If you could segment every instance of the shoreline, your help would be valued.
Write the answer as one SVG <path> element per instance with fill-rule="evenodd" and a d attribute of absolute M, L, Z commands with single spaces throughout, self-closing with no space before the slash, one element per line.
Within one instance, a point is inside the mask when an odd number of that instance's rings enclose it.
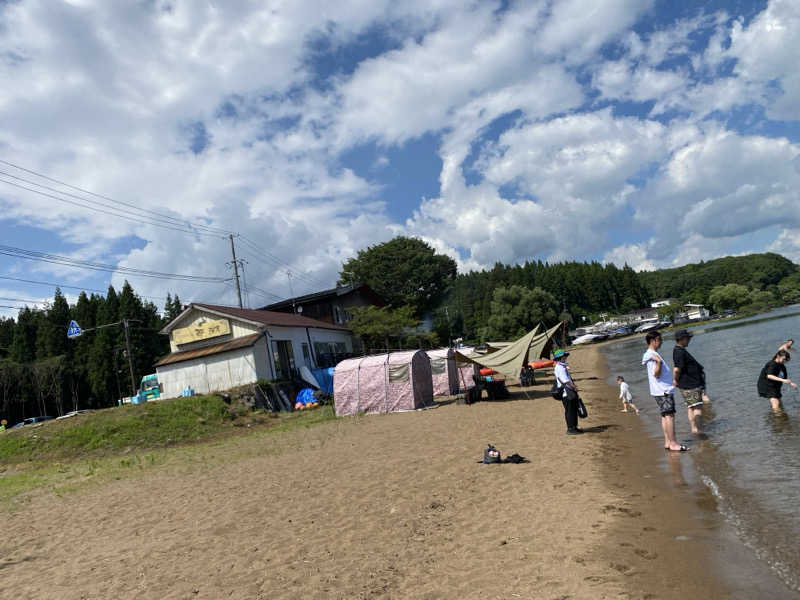
<path fill-rule="evenodd" d="M 625 435 L 630 437 L 632 453 L 624 453 L 616 467 L 605 464 L 604 476 L 611 487 L 617 487 L 647 520 L 663 520 L 662 533 L 652 532 L 650 543 L 658 546 L 669 559 L 669 572 L 673 576 L 664 578 L 655 573 L 649 575 L 662 582 L 656 586 L 673 586 L 676 597 L 701 592 L 711 597 L 748 599 L 753 597 L 798 598 L 798 594 L 786 587 L 765 563 L 761 562 L 737 536 L 717 509 L 717 501 L 710 489 L 699 480 L 690 453 L 663 452 L 658 412 L 650 396 L 634 399 L 641 415 L 616 413 L 622 421 Z M 601 385 L 606 386 L 610 404 L 609 417 L 619 410 L 618 389 L 608 381 L 612 367 L 601 347 L 621 340 L 610 341 L 579 349 L 575 354 L 594 354 L 601 363 L 597 371 L 604 374 L 597 383 L 597 393 L 602 394 Z M 636 537 L 640 533 L 621 520 L 609 536 L 622 546 L 627 538 Z M 679 412 L 676 423 L 680 439 L 683 421 Z M 657 597 L 671 597 L 665 590 Z M 646 492 L 629 490 L 630 485 Z M 635 450 L 642 450 L 638 457 Z"/>
<path fill-rule="evenodd" d="M 608 365 L 598 346 L 577 349 L 569 359 L 589 413 L 582 436 L 565 436 L 562 404 L 548 395 L 550 375 L 525 391 L 513 385 L 511 400 L 461 405 L 445 401 L 435 410 L 336 419 L 323 425 L 267 436 L 255 435 L 186 450 L 184 459 L 144 470 L 139 474 L 59 496 L 43 489 L 7 518 L 0 554 L 4 586 L 18 591 L 20 597 L 55 597 L 79 600 L 114 598 L 311 598 L 362 599 L 417 598 L 435 600 L 534 598 L 555 599 L 797 597 L 775 594 L 752 575 L 756 566 L 742 553 L 727 570 L 717 557 L 728 542 L 707 493 L 699 493 L 678 476 L 690 469 L 689 455 L 674 456 L 678 471 L 663 470 L 660 441 L 651 439 L 641 419 L 654 418 L 643 399 L 643 416 L 619 413 L 616 389 L 607 383 Z M 504 456 L 517 452 L 531 460 L 525 464 L 477 465 L 487 443 L 495 444 Z"/>

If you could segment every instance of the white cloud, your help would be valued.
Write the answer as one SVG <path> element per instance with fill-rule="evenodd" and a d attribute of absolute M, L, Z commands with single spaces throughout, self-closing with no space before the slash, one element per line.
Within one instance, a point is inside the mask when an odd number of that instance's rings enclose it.
<path fill-rule="evenodd" d="M 775 241 L 767 247 L 767 250 L 781 254 L 800 265 L 800 227 L 795 228 L 787 228 L 782 230 Z"/>
<path fill-rule="evenodd" d="M 637 271 L 646 271 L 653 270 L 657 268 L 655 264 L 648 256 L 648 244 L 625 244 L 613 248 L 605 253 L 603 260 L 604 263 L 612 263 L 620 267 L 626 264 Z"/>
<path fill-rule="evenodd" d="M 284 262 L 307 276 L 309 288 L 333 282 L 339 265 L 361 248 L 400 233 L 419 235 L 467 269 L 536 257 L 626 260 L 640 268 L 722 252 L 740 236 L 783 222 L 789 232 L 798 227 L 798 145 L 776 136 L 739 134 L 727 129 L 728 112 L 739 105 L 762 104 L 772 117 L 799 119 L 800 82 L 794 68 L 800 19 L 796 2 L 774 0 L 746 26 L 723 14 L 701 14 L 641 36 L 630 27 L 659 7 L 650 0 L 608 0 L 588 5 L 580 0 L 498 3 L 352 1 L 281 3 L 61 3 L 27 0 L 0 8 L 0 156 L 82 187 L 146 208 L 241 232 L 268 250 L 272 257 L 258 257 L 243 247 L 250 282 L 282 296 L 288 293 Z M 76 256 L 162 271 L 225 275 L 229 252 L 226 240 L 186 235 L 81 209 L 1 184 L 0 201 L 6 219 L 56 232 Z M 422 199 L 409 219 L 390 218 L 381 177 L 398 169 L 388 161 L 408 140 L 435 138 L 442 164 L 438 197 Z M 176 288 L 186 300 L 230 290 L 133 279 L 137 290 L 153 296 Z M 315 81 L 318 43 L 329 52 L 363 50 L 368 57 L 344 69 L 335 55 L 325 55 L 335 71 L 326 82 Z M 343 164 L 343 153 L 373 141 L 378 149 L 357 173 Z M 617 115 L 614 101 L 655 102 L 649 118 Z M 629 230 L 648 243 L 611 242 L 609 232 Z M 74 270 L 40 264 L 35 268 L 73 281 Z M 619 43 L 614 60 L 602 59 L 599 49 Z M 733 72 L 718 76 L 716 71 L 733 60 Z M 712 35 L 704 49 L 695 44 L 699 35 Z M 791 234 L 779 243 L 791 251 Z M 675 108 L 683 116 L 664 119 Z M 595 102 L 610 109 L 585 108 Z"/>
<path fill-rule="evenodd" d="M 745 27 L 738 21 L 732 28 L 729 55 L 737 59 L 735 71 L 740 77 L 763 85 L 768 113 L 773 119 L 800 120 L 800 105 L 797 100 L 800 95 L 800 74 L 797 70 L 797 64 L 800 57 L 797 41 L 800 36 L 800 4 L 793 0 L 771 0 L 764 11 L 757 16 Z"/>
<path fill-rule="evenodd" d="M 743 136 L 717 128 L 712 129 L 675 151 L 637 198 L 636 219 L 643 223 L 650 223 L 659 231 L 676 230 L 682 238 L 696 233 L 709 238 L 738 236 L 777 224 L 800 225 L 800 174 L 795 168 L 795 161 L 800 153 L 800 146 L 780 138 L 776 139 L 759 136 Z"/>

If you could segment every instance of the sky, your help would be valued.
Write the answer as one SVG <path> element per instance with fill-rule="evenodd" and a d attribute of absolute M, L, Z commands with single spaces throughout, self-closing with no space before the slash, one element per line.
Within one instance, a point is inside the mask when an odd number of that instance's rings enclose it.
<path fill-rule="evenodd" d="M 793 0 L 675 2 L 671 0 L 384 1 L 0 0 L 0 306 L 20 306 L 50 299 L 57 283 L 72 302 L 80 289 L 103 291 L 128 279 L 138 293 L 161 307 L 168 292 L 188 301 L 235 304 L 230 234 L 244 267 L 244 301 L 250 308 L 333 286 L 343 263 L 362 249 L 403 234 L 420 238 L 457 261 L 460 273 L 530 260 L 594 260 L 642 269 L 669 267 L 729 255 L 772 250 L 800 263 L 800 2 Z"/>

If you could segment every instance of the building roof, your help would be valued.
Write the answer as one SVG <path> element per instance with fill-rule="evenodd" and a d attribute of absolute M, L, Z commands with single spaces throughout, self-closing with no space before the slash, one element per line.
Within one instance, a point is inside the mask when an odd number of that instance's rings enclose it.
<path fill-rule="evenodd" d="M 221 353 L 237 349 L 253 346 L 263 334 L 257 333 L 241 337 L 225 342 L 196 349 L 172 353 L 164 357 L 154 364 L 157 367 Z"/>
<path fill-rule="evenodd" d="M 365 284 L 359 285 L 350 285 L 342 286 L 283 300 L 263 307 L 263 310 L 276 310 L 286 308 L 296 304 L 301 304 L 321 300 L 343 296 L 352 292 L 358 291 L 369 297 L 371 302 L 382 307 L 385 303 L 370 287 Z"/>
<path fill-rule="evenodd" d="M 245 309 L 219 305 L 196 303 L 192 303 L 179 315 L 161 330 L 164 335 L 173 330 L 183 317 L 195 308 L 204 310 L 213 314 L 230 317 L 259 326 L 311 327 L 321 329 L 328 329 L 346 331 L 351 331 L 346 327 L 313 319 L 297 314 L 257 309 Z"/>

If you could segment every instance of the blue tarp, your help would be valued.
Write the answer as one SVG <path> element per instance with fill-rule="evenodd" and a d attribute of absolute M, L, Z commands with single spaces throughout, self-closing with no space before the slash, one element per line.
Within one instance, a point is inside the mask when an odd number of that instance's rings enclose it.
<path fill-rule="evenodd" d="M 333 381 L 334 367 L 329 368 L 312 370 L 312 373 L 321 387 L 322 390 L 329 394 L 333 395 Z"/>

